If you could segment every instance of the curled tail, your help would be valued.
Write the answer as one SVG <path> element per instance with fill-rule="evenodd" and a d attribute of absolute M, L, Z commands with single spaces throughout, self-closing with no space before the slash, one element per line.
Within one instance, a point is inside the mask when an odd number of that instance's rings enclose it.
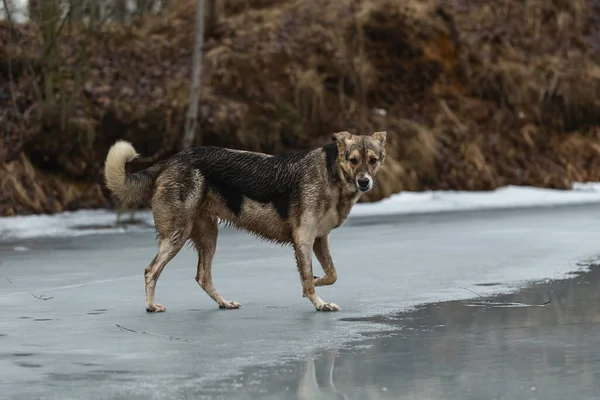
<path fill-rule="evenodd" d="M 132 145 L 128 141 L 119 140 L 110 148 L 106 158 L 104 172 L 105 182 L 110 191 L 119 199 L 123 202 L 129 205 L 136 205 L 141 203 L 151 194 L 154 182 L 159 174 L 164 168 L 162 163 L 158 163 L 145 170 L 130 174 L 126 174 L 125 165 L 139 156 Z"/>

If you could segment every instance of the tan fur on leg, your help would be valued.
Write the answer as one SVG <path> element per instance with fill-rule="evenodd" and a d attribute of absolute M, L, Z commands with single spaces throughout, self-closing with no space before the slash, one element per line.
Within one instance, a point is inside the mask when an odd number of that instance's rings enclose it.
<path fill-rule="evenodd" d="M 196 219 L 192 233 L 192 239 L 198 254 L 198 262 L 196 280 L 202 289 L 218 304 L 220 309 L 236 309 L 242 307 L 238 302 L 225 300 L 218 292 L 214 286 L 212 280 L 212 262 L 216 250 L 218 234 L 218 222 L 216 218 L 208 216 L 204 216 Z"/>
<path fill-rule="evenodd" d="M 312 258 L 311 249 L 314 243 L 314 239 L 301 231 L 295 235 L 294 247 L 298 270 L 300 275 L 303 291 L 303 296 L 308 298 L 313 304 L 317 311 L 336 311 L 340 310 L 340 307 L 333 303 L 325 303 L 316 293 L 313 279 L 312 266 Z"/>
<path fill-rule="evenodd" d="M 146 302 L 146 312 L 162 312 L 166 311 L 166 307 L 154 303 L 155 289 L 158 280 L 165 266 L 179 251 L 183 245 L 182 241 L 174 241 L 170 239 L 161 239 L 159 245 L 159 251 L 151 264 L 146 269 L 144 275 L 145 280 Z"/>
<path fill-rule="evenodd" d="M 337 275 L 329 249 L 329 243 L 328 236 L 324 236 L 315 240 L 313 247 L 313 251 L 322 267 L 325 274 L 325 276 L 318 278 L 314 280 L 314 286 L 324 286 L 333 285 L 337 279 Z"/>

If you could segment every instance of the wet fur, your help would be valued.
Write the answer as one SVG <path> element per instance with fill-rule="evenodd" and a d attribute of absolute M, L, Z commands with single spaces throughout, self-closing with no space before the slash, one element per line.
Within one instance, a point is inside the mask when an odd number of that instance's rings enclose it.
<path fill-rule="evenodd" d="M 312 151 L 287 153 L 278 156 L 209 146 L 189 149 L 137 173 L 126 174 L 124 165 L 139 156 L 131 144 L 120 140 L 110 148 L 105 165 L 105 180 L 108 188 L 124 203 L 134 206 L 150 198 L 159 242 L 159 252 L 145 271 L 146 291 L 146 309 L 150 312 L 166 310 L 162 305 L 153 303 L 156 283 L 164 267 L 177 253 L 186 241 L 191 240 L 199 255 L 196 280 L 209 296 L 223 308 L 239 308 L 239 303 L 223 299 L 213 286 L 211 274 L 212 261 L 216 247 L 219 221 L 249 232 L 271 242 L 293 245 L 303 288 L 303 295 L 309 298 L 317 310 L 332 311 L 340 309 L 336 304 L 323 302 L 315 293 L 314 286 L 332 285 L 337 278 L 329 250 L 328 237 L 330 232 L 344 223 L 352 207 L 360 197 L 359 180 L 371 182 L 370 190 L 375 175 L 385 159 L 385 132 L 377 132 L 369 136 L 357 136 L 344 131 L 333 135 L 334 142 Z M 312 266 L 312 251 L 316 255 L 325 273 L 322 278 L 313 279 Z"/>

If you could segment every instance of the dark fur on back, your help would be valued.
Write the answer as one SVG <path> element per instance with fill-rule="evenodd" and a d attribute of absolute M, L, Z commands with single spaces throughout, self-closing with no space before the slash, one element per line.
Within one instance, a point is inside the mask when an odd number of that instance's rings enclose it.
<path fill-rule="evenodd" d="M 228 209 L 236 215 L 241 214 L 244 197 L 263 204 L 272 204 L 280 217 L 285 220 L 289 217 L 291 205 L 299 201 L 302 173 L 306 166 L 303 162 L 310 152 L 290 152 L 272 156 L 257 153 L 236 151 L 225 148 L 209 146 L 190 149 L 172 157 L 171 162 L 191 167 L 198 170 L 205 178 L 204 192 L 214 190 L 224 201 Z M 333 143 L 322 147 L 326 154 L 327 169 L 331 179 L 335 177 L 335 164 L 338 153 L 337 146 Z"/>

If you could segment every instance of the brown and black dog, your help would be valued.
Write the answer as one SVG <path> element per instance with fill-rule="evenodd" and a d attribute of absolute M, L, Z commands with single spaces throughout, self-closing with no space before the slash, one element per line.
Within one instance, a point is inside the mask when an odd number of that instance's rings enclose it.
<path fill-rule="evenodd" d="M 167 309 L 154 301 L 156 283 L 164 267 L 180 250 L 186 241 L 191 240 L 199 254 L 196 279 L 201 288 L 223 309 L 240 308 L 240 303 L 223 299 L 214 287 L 211 274 L 212 262 L 216 249 L 219 221 L 247 231 L 267 240 L 293 246 L 304 297 L 308 298 L 318 311 L 336 311 L 341 308 L 333 303 L 326 303 L 315 292 L 315 286 L 333 285 L 337 278 L 329 247 L 329 233 L 344 223 L 359 197 L 373 188 L 375 176 L 385 160 L 386 131 L 376 132 L 371 135 L 354 135 L 346 131 L 333 134 L 333 143 L 310 151 L 286 153 L 277 156 L 217 147 L 198 147 L 183 151 L 140 172 L 126 174 L 125 164 L 139 156 L 132 145 L 125 141 L 117 141 L 108 152 L 105 164 L 105 178 L 107 187 L 125 204 L 136 205 L 150 198 L 159 244 L 158 253 L 145 271 L 146 308 L 147 312 L 161 312 Z M 325 273 L 323 277 L 315 278 L 312 272 L 312 252 L 314 252 Z"/>

